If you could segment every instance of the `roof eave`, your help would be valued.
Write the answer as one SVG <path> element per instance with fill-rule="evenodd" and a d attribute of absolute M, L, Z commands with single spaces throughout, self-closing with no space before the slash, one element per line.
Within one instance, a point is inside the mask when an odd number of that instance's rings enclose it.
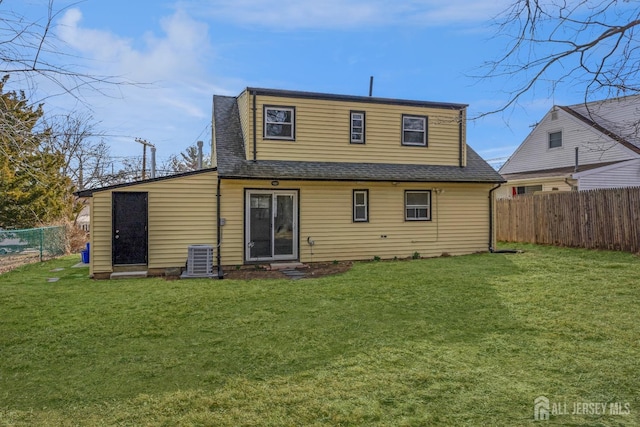
<path fill-rule="evenodd" d="M 372 103 L 413 106 L 417 106 L 458 110 L 463 110 L 467 108 L 468 104 L 441 102 L 425 101 L 389 98 L 373 97 L 350 95 L 331 94 L 325 93 L 286 90 L 262 88 L 247 87 L 245 91 L 259 95 L 309 99 L 330 100 L 338 101 Z"/>
<path fill-rule="evenodd" d="M 335 182 L 389 182 L 424 183 L 436 182 L 443 183 L 456 183 L 460 184 L 464 183 L 489 184 L 500 184 L 508 182 L 504 178 L 500 180 L 478 179 L 466 178 L 458 179 L 426 178 L 420 179 L 399 177 L 396 179 L 381 179 L 366 177 L 314 177 L 288 176 L 284 177 L 275 175 L 271 176 L 259 176 L 244 174 L 225 174 L 220 176 L 220 179 L 241 180 L 239 179 L 254 180 L 271 180 L 294 181 L 312 181 Z"/>
<path fill-rule="evenodd" d="M 133 186 L 150 183 L 171 179 L 175 179 L 198 174 L 217 171 L 217 167 L 213 167 L 211 168 L 201 169 L 194 171 L 190 171 L 182 173 L 137 181 L 123 183 L 102 187 L 77 191 L 73 193 L 76 197 L 83 198 L 92 197 L 94 193 L 98 192 L 107 191 Z"/>

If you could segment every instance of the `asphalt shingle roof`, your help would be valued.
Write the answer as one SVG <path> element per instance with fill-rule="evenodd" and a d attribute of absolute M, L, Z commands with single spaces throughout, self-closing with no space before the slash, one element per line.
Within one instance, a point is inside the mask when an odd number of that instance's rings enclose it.
<path fill-rule="evenodd" d="M 640 95 L 632 95 L 623 97 L 613 98 L 568 106 L 561 108 L 582 120 L 604 134 L 628 148 L 636 152 L 640 153 L 640 134 L 638 130 L 640 111 Z"/>
<path fill-rule="evenodd" d="M 606 166 L 617 163 L 625 162 L 626 160 L 616 161 L 604 162 L 593 164 L 589 164 L 579 165 L 578 169 L 576 170 L 575 166 L 563 167 L 550 169 L 529 171 L 505 174 L 502 174 L 503 178 L 509 181 L 513 180 L 522 179 L 542 178 L 561 177 L 571 177 L 573 173 L 586 171 Z"/>
<path fill-rule="evenodd" d="M 279 179 L 314 180 L 377 181 L 418 182 L 462 182 L 495 183 L 505 182 L 503 178 L 472 149 L 467 147 L 467 167 L 431 165 L 373 163 L 341 162 L 293 161 L 260 160 L 256 161 L 246 159 L 237 101 L 235 97 L 221 96 L 214 96 L 214 120 L 216 153 L 218 172 L 221 178 Z"/>

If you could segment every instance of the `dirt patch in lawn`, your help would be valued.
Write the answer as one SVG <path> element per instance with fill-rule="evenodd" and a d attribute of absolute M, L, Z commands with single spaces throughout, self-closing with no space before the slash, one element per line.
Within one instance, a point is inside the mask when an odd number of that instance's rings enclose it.
<path fill-rule="evenodd" d="M 23 253 L 19 254 L 6 254 L 0 255 L 0 274 L 5 273 L 23 265 L 31 263 L 39 262 L 40 258 L 39 253 Z"/>
<path fill-rule="evenodd" d="M 269 265 L 258 265 L 256 266 L 244 266 L 238 269 L 228 267 L 224 269 L 224 275 L 225 279 L 238 279 L 242 280 L 261 279 L 274 279 L 291 278 L 282 271 L 278 270 L 271 270 Z M 338 274 L 348 271 L 353 266 L 352 262 L 331 262 L 327 263 L 316 263 L 304 264 L 294 270 L 305 275 L 299 278 L 312 278 Z"/>

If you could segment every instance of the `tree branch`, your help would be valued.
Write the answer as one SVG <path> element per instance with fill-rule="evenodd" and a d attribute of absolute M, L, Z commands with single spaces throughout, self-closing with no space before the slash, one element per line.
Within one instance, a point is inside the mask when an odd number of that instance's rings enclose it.
<path fill-rule="evenodd" d="M 483 72 L 475 76 L 479 81 L 499 79 L 507 83 L 517 82 L 511 88 L 505 86 L 508 99 L 498 108 L 481 114 L 477 117 L 503 112 L 515 106 L 523 96 L 541 85 L 548 79 L 554 81 L 554 87 L 569 79 L 572 83 L 584 81 L 585 101 L 607 89 L 607 95 L 640 93 L 640 51 L 635 29 L 640 25 L 640 7 L 632 3 L 609 0 L 598 2 L 589 1 L 548 3 L 540 0 L 516 0 L 498 19 L 496 36 L 507 37 L 511 40 L 504 54 L 496 60 L 485 63 L 481 68 Z"/>

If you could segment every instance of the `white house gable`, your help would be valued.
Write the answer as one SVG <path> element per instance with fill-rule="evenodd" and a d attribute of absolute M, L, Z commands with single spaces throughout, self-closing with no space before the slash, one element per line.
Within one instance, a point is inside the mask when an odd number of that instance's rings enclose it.
<path fill-rule="evenodd" d="M 579 119 L 559 108 L 554 107 L 546 115 L 504 165 L 500 170 L 500 174 L 505 174 L 561 168 L 575 165 L 575 148 L 578 147 L 579 165 L 591 164 L 626 160 L 640 157 L 640 155 L 623 146 Z"/>

